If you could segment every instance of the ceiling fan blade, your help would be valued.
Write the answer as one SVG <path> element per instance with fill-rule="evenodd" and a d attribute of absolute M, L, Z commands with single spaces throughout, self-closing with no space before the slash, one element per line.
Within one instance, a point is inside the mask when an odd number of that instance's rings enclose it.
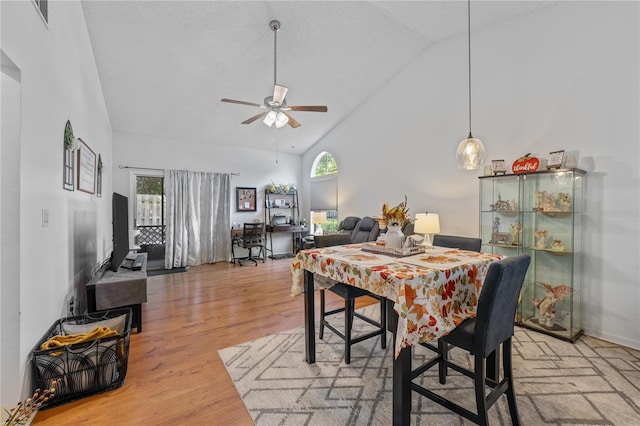
<path fill-rule="evenodd" d="M 277 104 L 281 105 L 283 102 L 287 93 L 288 89 L 287 87 L 279 85 L 276 84 L 274 87 L 273 102 L 277 103 Z"/>
<path fill-rule="evenodd" d="M 244 101 L 230 99 L 224 98 L 220 100 L 223 102 L 225 102 L 239 104 L 258 107 L 263 107 L 263 105 L 255 103 Z"/>
<path fill-rule="evenodd" d="M 249 124 L 265 116 L 268 112 L 266 111 L 258 114 L 242 122 L 241 124 Z"/>
<path fill-rule="evenodd" d="M 288 106 L 284 109 L 294 111 L 302 111 L 321 112 L 327 112 L 328 110 L 327 106 Z"/>
<path fill-rule="evenodd" d="M 302 125 L 290 115 L 285 112 L 283 112 L 288 118 L 288 123 L 292 128 L 296 128 Z"/>

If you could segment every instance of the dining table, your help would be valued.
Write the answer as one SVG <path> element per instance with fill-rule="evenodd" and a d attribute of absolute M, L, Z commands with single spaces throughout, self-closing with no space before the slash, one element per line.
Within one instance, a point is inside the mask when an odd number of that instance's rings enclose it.
<path fill-rule="evenodd" d="M 393 425 L 409 425 L 411 409 L 411 347 L 421 343 L 434 341 L 450 332 L 466 319 L 475 317 L 479 294 L 490 263 L 502 259 L 500 255 L 433 246 L 403 250 L 391 250 L 375 243 L 363 243 L 300 250 L 291 263 L 292 285 L 292 296 L 304 295 L 305 337 L 305 359 L 308 364 L 315 363 L 315 320 L 314 291 L 339 282 L 362 288 L 387 299 L 391 320 L 394 353 L 393 368 Z M 488 371 L 494 369 L 487 366 Z"/>

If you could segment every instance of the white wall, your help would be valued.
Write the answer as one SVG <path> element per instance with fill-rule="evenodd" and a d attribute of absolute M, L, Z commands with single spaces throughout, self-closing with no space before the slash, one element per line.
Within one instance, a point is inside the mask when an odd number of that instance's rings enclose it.
<path fill-rule="evenodd" d="M 178 169 L 209 172 L 238 172 L 239 176 L 232 176 L 232 191 L 237 187 L 257 187 L 257 212 L 235 212 L 235 192 L 232 193 L 232 203 L 231 222 L 251 222 L 255 219 L 264 220 L 264 189 L 269 182 L 282 183 L 291 183 L 298 186 L 301 181 L 301 156 L 283 152 L 276 153 L 271 143 L 265 142 L 265 151 L 207 142 L 169 139 L 160 137 L 117 132 L 113 133 L 113 191 L 132 197 L 130 182 L 131 176 L 137 172 L 135 169 L 120 169 L 119 165 L 164 169 Z M 291 234 L 274 234 L 273 249 L 275 253 L 291 252 Z M 134 217 L 131 211 L 133 207 L 130 202 L 130 218 Z"/>
<path fill-rule="evenodd" d="M 19 359 L 10 364 L 2 362 L 2 379 L 14 377 L 17 371 L 24 387 L 3 391 L 1 405 L 13 403 L 30 392 L 26 378 L 29 352 L 55 320 L 68 314 L 67 303 L 85 276 L 103 258 L 96 254 L 97 241 L 110 238 L 110 199 L 75 191 L 67 191 L 62 188 L 62 147 L 65 122 L 70 119 L 76 136 L 80 137 L 97 153 L 107 159 L 111 157 L 111 128 L 91 48 L 80 2 L 49 2 L 49 27 L 43 23 L 31 1 L 10 2 L 2 1 L 1 9 L 2 52 L 14 63 L 21 76 L 19 158 L 14 159 L 20 166 L 19 218 L 20 260 L 19 281 L 2 279 L 1 287 L 15 288 L 19 298 L 19 308 L 11 319 L 19 323 L 19 331 L 2 335 L 2 345 L 16 345 L 19 349 Z M 79 245 L 73 243 L 78 231 L 92 233 Z M 42 210 L 49 211 L 49 226 L 42 226 Z M 108 177 L 104 183 L 104 192 L 111 193 L 111 183 Z M 2 210 L 7 208 L 3 201 Z"/>
<path fill-rule="evenodd" d="M 578 155 L 580 166 L 588 170 L 587 216 L 584 243 L 584 327 L 587 334 L 640 349 L 640 280 L 638 270 L 640 249 L 639 108 L 639 4 L 635 2 L 569 2 L 472 33 L 473 134 L 484 141 L 488 159 L 506 159 L 508 164 L 528 151 L 545 157 L 551 150 L 564 149 Z M 308 173 L 317 154 L 327 150 L 335 156 L 339 167 L 339 217 L 377 215 L 383 202 L 398 203 L 407 194 L 412 215 L 426 210 L 439 213 L 443 234 L 478 235 L 478 172 L 458 171 L 455 161 L 456 146 L 468 134 L 466 35 L 440 43 L 424 53 L 303 156 L 303 191 L 309 187 Z"/>

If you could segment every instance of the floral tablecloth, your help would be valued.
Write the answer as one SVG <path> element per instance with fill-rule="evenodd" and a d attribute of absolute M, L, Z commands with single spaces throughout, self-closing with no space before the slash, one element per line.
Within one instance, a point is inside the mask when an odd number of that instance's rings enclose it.
<path fill-rule="evenodd" d="M 450 332 L 466 318 L 474 317 L 480 290 L 490 263 L 503 257 L 498 255 L 437 247 L 428 248 L 425 253 L 399 258 L 361 250 L 359 243 L 341 246 L 303 250 L 297 254 L 291 265 L 293 297 L 304 292 L 304 271 L 308 270 L 318 275 L 365 289 L 395 302 L 394 308 L 399 316 L 395 353 L 397 357 L 402 348 L 435 339 Z M 316 288 L 332 284 L 329 280 L 315 279 Z"/>

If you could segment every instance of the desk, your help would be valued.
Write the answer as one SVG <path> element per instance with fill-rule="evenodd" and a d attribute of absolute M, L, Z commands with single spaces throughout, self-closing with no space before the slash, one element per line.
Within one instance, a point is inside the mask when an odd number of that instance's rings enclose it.
<path fill-rule="evenodd" d="M 317 287 L 314 281 L 314 274 L 359 287 L 386 298 L 395 312 L 393 324 L 395 356 L 393 366 L 393 425 L 409 425 L 411 406 L 411 346 L 422 342 L 435 340 L 439 337 L 447 334 L 467 318 L 474 317 L 479 293 L 490 263 L 499 260 L 502 256 L 437 247 L 430 248 L 423 254 L 399 258 L 362 251 L 359 244 L 346 245 L 300 251 L 292 263 L 292 296 L 304 293 L 305 315 L 305 347 L 307 363 L 315 363 L 315 330 L 314 291 Z"/>
<path fill-rule="evenodd" d="M 300 239 L 304 233 L 309 231 L 301 225 L 266 225 L 266 231 L 268 234 L 269 246 L 266 250 L 272 253 L 268 256 L 273 259 L 284 257 L 293 257 L 301 246 Z M 291 253 L 279 254 L 274 254 L 273 249 L 273 233 L 292 233 L 292 249 Z"/>

